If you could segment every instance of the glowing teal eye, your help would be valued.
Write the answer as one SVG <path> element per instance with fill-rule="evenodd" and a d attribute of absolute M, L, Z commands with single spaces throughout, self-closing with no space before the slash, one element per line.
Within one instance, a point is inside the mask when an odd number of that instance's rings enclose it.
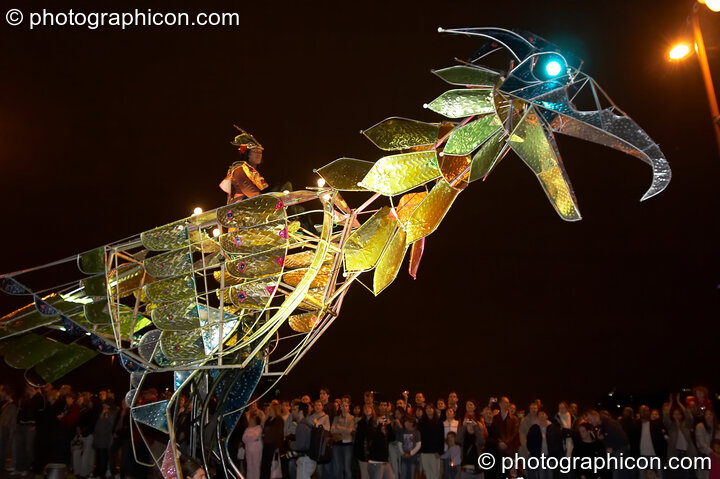
<path fill-rule="evenodd" d="M 547 63 L 545 68 L 548 75 L 552 76 L 556 76 L 561 72 L 562 68 L 562 67 L 559 62 L 553 60 Z"/>

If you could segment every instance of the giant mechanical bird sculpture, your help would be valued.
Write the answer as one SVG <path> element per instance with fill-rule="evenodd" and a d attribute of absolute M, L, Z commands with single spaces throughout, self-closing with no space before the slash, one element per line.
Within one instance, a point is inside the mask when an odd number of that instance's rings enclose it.
<path fill-rule="evenodd" d="M 29 296 L 32 303 L 0 319 L 0 348 L 8 365 L 27 370 L 25 378 L 34 383 L 53 382 L 99 353 L 116 355 L 131 376 L 127 402 L 135 435 L 146 442 L 152 430 L 167 434 L 167 453 L 148 460 L 173 478 L 180 450 L 205 462 L 216 461 L 229 475 L 240 476 L 228 456 L 227 441 L 262 376 L 278 378 L 287 373 L 337 318 L 349 286 L 366 273 L 372 273 L 372 289 L 377 295 L 394 280 L 409 249 L 411 275 L 416 271 L 426 237 L 436 229 L 458 195 L 472 182 L 489 175 L 510 149 L 532 170 L 558 214 L 566 221 L 580 220 L 579 208 L 556 145 L 554 133 L 570 135 L 623 151 L 651 165 L 653 181 L 643 200 L 663 191 L 670 179 L 670 169 L 660 149 L 643 130 L 614 104 L 592 78 L 580 71 L 582 61 L 535 35 L 495 28 L 469 28 L 444 31 L 479 37 L 487 41 L 472 60 L 432 72 L 452 87 L 425 106 L 446 118 L 436 124 L 391 117 L 362 132 L 387 155 L 374 162 L 342 157 L 317 170 L 325 186 L 298 191 L 266 194 L 192 216 L 48 265 L 0 276 L 0 288 L 8 294 Z M 171 398 L 143 404 L 138 394 L 149 374 L 173 373 L 175 388 Z M 192 403 L 191 436 L 178 442 L 173 425 L 181 395 Z M 496 50 L 505 50 L 512 58 L 510 69 L 505 73 L 480 66 L 479 61 Z M 368 200 L 352 209 L 340 194 L 344 191 L 367 192 Z M 74 261 L 85 276 L 54 283 Z M 587 93 L 597 108 L 580 111 L 575 99 Z"/>

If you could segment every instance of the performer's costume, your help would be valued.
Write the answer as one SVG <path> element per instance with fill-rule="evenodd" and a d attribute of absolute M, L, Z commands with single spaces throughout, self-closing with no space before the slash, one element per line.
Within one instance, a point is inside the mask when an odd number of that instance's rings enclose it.
<path fill-rule="evenodd" d="M 259 172 L 250 164 L 246 161 L 238 161 L 231 165 L 225 178 L 218 186 L 228 194 L 228 203 L 232 203 L 253 197 L 258 196 L 264 189 L 268 188 L 268 184 Z M 261 144 L 250 134 L 240 128 L 235 126 L 242 133 L 234 138 L 231 144 L 238 146 L 241 154 L 250 149 L 258 149 L 263 150 Z"/>
<path fill-rule="evenodd" d="M 220 184 L 220 188 L 224 191 L 229 194 L 228 204 L 248 198 L 254 197 L 259 195 L 261 191 L 267 188 L 268 184 L 255 168 L 245 161 L 240 161 L 233 164 L 230 168 L 226 177 Z"/>

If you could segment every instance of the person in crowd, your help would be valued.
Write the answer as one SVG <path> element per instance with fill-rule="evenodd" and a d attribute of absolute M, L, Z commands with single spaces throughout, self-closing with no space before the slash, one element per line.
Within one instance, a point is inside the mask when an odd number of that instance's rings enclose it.
<path fill-rule="evenodd" d="M 718 433 L 718 424 L 713 409 L 705 407 L 704 411 L 703 420 L 695 425 L 695 437 L 697 454 L 701 457 L 709 457 L 712 453 L 711 444 L 716 435 L 720 437 Z M 696 471 L 698 479 L 709 479 L 709 469 L 705 468 L 701 468 Z"/>
<path fill-rule="evenodd" d="M 189 455 L 189 444 L 191 432 L 191 420 L 192 402 L 188 401 L 188 397 L 184 394 L 179 397 L 178 402 L 177 416 L 174 423 L 175 433 L 175 439 L 181 452 Z"/>
<path fill-rule="evenodd" d="M 191 459 L 184 459 L 181 464 L 182 468 L 182 478 L 178 479 L 207 479 L 206 473 L 204 469 L 198 463 Z"/>
<path fill-rule="evenodd" d="M 239 420 L 232 434 L 228 440 L 228 450 L 236 451 L 235 456 L 237 460 L 237 465 L 243 476 L 247 474 L 246 450 L 242 439 L 245 429 L 249 427 L 249 417 L 252 415 L 258 416 L 257 398 L 251 396 L 250 401 L 244 411 L 240 416 Z M 260 418 L 260 424 L 262 424 L 262 418 Z"/>
<path fill-rule="evenodd" d="M 117 411 L 113 404 L 108 400 L 106 395 L 106 400 L 102 403 L 100 412 L 94 426 L 93 433 L 93 442 L 92 446 L 94 450 L 95 460 L 94 476 L 100 478 L 104 478 L 108 469 L 110 447 L 112 443 Z"/>
<path fill-rule="evenodd" d="M 569 406 L 569 410 L 572 415 L 572 416 L 576 418 L 576 421 L 579 417 L 579 408 L 577 403 L 571 402 Z"/>
<path fill-rule="evenodd" d="M 401 398 L 403 405 L 403 407 L 405 414 L 409 414 L 412 415 L 413 413 L 413 408 L 411 403 L 409 399 L 409 392 L 408 390 L 404 390 L 401 394 L 402 398 Z"/>
<path fill-rule="evenodd" d="M 519 422 L 516 416 L 510 415 L 510 400 L 506 397 L 501 397 L 498 402 L 499 408 L 499 413 L 494 416 L 489 432 L 490 436 L 497 441 L 500 452 L 504 455 L 511 455 L 518 451 L 519 443 L 518 432 L 519 426 Z"/>
<path fill-rule="evenodd" d="M 488 432 L 490 428 L 495 415 L 493 410 L 489 406 L 485 406 L 480 412 L 480 416 L 479 423 L 483 431 L 485 438 L 490 440 L 488 441 L 491 443 L 495 442 L 493 438 L 489 438 L 489 434 Z M 492 448 L 494 444 L 489 445 L 491 446 L 485 446 Z"/>
<path fill-rule="evenodd" d="M 78 417 L 76 425 L 75 447 L 73 455 L 73 471 L 76 476 L 89 477 L 93 471 L 94 467 L 93 433 L 97 412 L 94 407 L 90 392 L 82 392 L 77 396 L 78 413 Z"/>
<path fill-rule="evenodd" d="M 149 387 L 141 390 L 140 393 L 140 397 L 137 405 L 147 404 L 152 403 L 158 401 L 159 397 L 157 388 L 153 387 Z M 89 396 L 89 393 L 81 393 Z"/>
<path fill-rule="evenodd" d="M 695 423 L 701 421 L 701 415 L 699 406 L 695 397 L 693 396 L 688 396 L 685 400 L 685 408 L 690 414 L 693 418 L 693 424 L 691 428 L 691 432 L 694 433 L 694 429 Z"/>
<path fill-rule="evenodd" d="M 330 390 L 326 387 L 322 387 L 319 392 L 319 399 L 323 406 L 323 410 L 327 415 L 329 419 L 330 425 L 335 416 L 339 411 L 336 406 L 335 403 L 330 401 Z"/>
<path fill-rule="evenodd" d="M 354 457 L 358 461 L 361 479 L 368 479 L 367 456 L 367 446 L 368 448 L 367 438 L 368 432 L 375 418 L 374 407 L 366 402 L 362 407 L 362 414 L 356 425 L 356 433 L 353 448 Z M 367 392 L 365 396 L 367 399 Z"/>
<path fill-rule="evenodd" d="M 465 412 L 462 420 L 458 426 L 458 430 L 456 439 L 458 444 L 461 448 L 462 456 L 458 473 L 458 479 L 469 479 L 479 475 L 482 473 L 478 465 L 478 458 L 481 453 L 487 437 L 486 431 L 481 419 L 476 415 L 477 405 L 473 399 L 466 401 L 465 408 Z"/>
<path fill-rule="evenodd" d="M 260 417 L 256 414 L 251 414 L 248 418 L 248 427 L 243 431 L 242 440 L 245 450 L 245 458 L 247 470 L 246 479 L 260 479 L 260 471 L 263 452 L 263 429 L 260 423 Z"/>
<path fill-rule="evenodd" d="M 363 403 L 364 405 L 368 405 L 374 408 L 374 395 L 373 391 L 364 391 L 363 398 Z"/>
<path fill-rule="evenodd" d="M 70 444 L 75 435 L 77 422 L 79 415 L 79 407 L 76 401 L 77 395 L 71 391 L 66 391 L 65 396 L 65 406 L 62 411 L 57 417 L 60 424 L 59 433 L 60 431 L 60 439 L 59 443 L 60 451 L 60 462 L 70 465 L 72 464 L 72 460 Z"/>
<path fill-rule="evenodd" d="M 125 399 L 123 399 L 116 417 L 113 432 L 113 440 L 111 448 L 111 458 L 112 472 L 114 477 L 119 476 L 120 479 L 125 479 L 129 474 L 132 468 L 131 463 L 132 458 L 130 430 L 129 420 L 130 410 Z"/>
<path fill-rule="evenodd" d="M 414 408 L 416 409 L 420 409 L 424 410 L 426 402 L 424 395 L 422 392 L 418 392 L 415 396 L 414 403 Z"/>
<path fill-rule="evenodd" d="M 633 427 L 635 422 L 635 415 L 634 411 L 632 407 L 627 406 L 622 409 L 622 413 L 618 419 L 618 421 L 628 437 L 631 437 Z"/>
<path fill-rule="evenodd" d="M 55 410 L 53 405 L 57 400 L 58 392 L 53 388 L 52 384 L 47 384 L 44 388 L 38 389 L 39 395 L 43 399 L 41 407 L 37 410 L 36 419 L 36 433 L 34 445 L 34 454 L 33 473 L 40 476 L 44 471 L 45 465 L 52 462 L 52 438 L 54 433 L 57 420 Z"/>
<path fill-rule="evenodd" d="M 462 460 L 462 451 L 456 440 L 457 433 L 451 430 L 446 436 L 446 450 L 441 456 L 441 461 L 442 459 L 444 472 L 443 479 L 455 479 Z M 448 409 L 448 411 L 453 411 L 454 415 L 454 409 Z"/>
<path fill-rule="evenodd" d="M 330 417 L 325 413 L 323 404 L 320 399 L 316 399 L 312 404 L 313 410 L 312 414 L 308 418 L 312 423 L 314 427 L 321 427 L 326 431 L 330 431 Z M 316 471 L 317 479 L 322 479 L 326 472 L 327 471 L 331 471 L 331 464 L 317 464 Z"/>
<path fill-rule="evenodd" d="M 499 403 L 499 399 L 496 397 L 490 397 L 488 401 L 487 406 L 488 407 L 492 410 L 494 415 L 498 413 L 500 408 Z"/>
<path fill-rule="evenodd" d="M 596 458 L 605 457 L 606 451 L 601 442 L 596 439 L 594 432 L 594 428 L 589 422 L 580 422 L 577 427 L 579 439 L 575 443 L 573 449 L 573 458 L 577 458 L 581 459 L 586 458 Z M 577 467 L 574 471 L 577 479 L 597 479 L 603 475 L 596 472 L 592 466 L 584 467 L 583 461 L 576 461 Z"/>
<path fill-rule="evenodd" d="M 663 422 L 667 435 L 667 450 L 668 458 L 674 457 L 678 458 L 689 457 L 694 457 L 698 454 L 693 439 L 693 431 L 695 424 L 693 413 L 682 405 L 679 394 L 671 395 L 669 402 L 663 405 Z M 670 479 L 691 477 L 691 471 L 676 471 L 669 471 L 666 476 Z M 696 404 L 694 400 L 691 403 Z"/>
<path fill-rule="evenodd" d="M 585 415 L 587 422 L 596 428 L 596 437 L 602 441 L 607 453 L 617 458 L 623 456 L 627 457 L 630 452 L 629 440 L 622 427 L 618 421 L 606 414 L 600 413 L 594 410 L 588 410 Z M 632 471 L 625 468 L 615 468 L 613 471 L 613 479 L 628 479 L 632 477 Z"/>
<path fill-rule="evenodd" d="M 45 406 L 45 401 L 40 391 L 29 384 L 26 384 L 24 392 L 18 404 L 17 423 L 13 439 L 12 457 L 11 466 L 17 473 L 22 474 L 30 472 L 33 468 L 34 460 L 36 429 L 36 424 L 38 415 Z"/>
<path fill-rule="evenodd" d="M 459 406 L 459 401 L 457 393 L 455 391 L 451 391 L 448 395 L 447 404 L 447 409 L 453 409 L 455 413 L 455 418 L 459 418 L 463 417 L 464 413 Z"/>
<path fill-rule="evenodd" d="M 634 422 L 630 436 L 631 446 L 631 450 L 634 457 L 643 457 L 648 459 L 656 457 L 664 462 L 667 454 L 667 444 L 665 438 L 665 430 L 662 422 L 659 418 L 652 420 L 650 409 L 647 405 L 641 405 L 638 411 L 639 416 L 638 420 Z M 648 470 L 644 469 L 639 469 L 639 479 L 645 479 Z M 659 471 L 652 469 L 656 475 Z"/>
<path fill-rule="evenodd" d="M 332 453 L 332 467 L 334 479 L 352 479 L 352 463 L 353 435 L 355 431 L 355 423 L 354 419 L 350 413 L 350 406 L 346 403 L 341 403 L 339 413 L 334 418 L 331 427 L 331 431 L 334 442 Z"/>
<path fill-rule="evenodd" d="M 299 399 L 304 403 L 309 405 L 307 406 L 311 406 L 312 402 L 312 401 L 309 395 L 304 395 Z"/>
<path fill-rule="evenodd" d="M 416 469 L 418 464 L 417 455 L 422 446 L 421 436 L 417 428 L 417 422 L 415 418 L 408 416 L 404 419 L 404 426 L 401 432 L 403 440 L 403 454 L 401 460 L 402 479 L 414 479 Z"/>
<path fill-rule="evenodd" d="M 264 411 L 259 407 L 257 399 L 250 402 L 250 403 L 245 414 L 246 418 L 252 415 L 257 415 L 259 425 L 263 425 L 266 419 L 266 415 Z"/>
<path fill-rule="evenodd" d="M 696 400 L 697 404 L 697 411 L 696 422 L 700 422 L 703 420 L 705 411 L 713 409 L 712 403 L 709 398 L 709 394 L 708 390 L 705 386 L 699 385 L 693 388 L 693 394 Z"/>
<path fill-rule="evenodd" d="M 459 422 L 455 417 L 455 413 L 456 409 L 451 408 L 447 408 L 445 411 L 446 416 L 443 422 L 444 438 L 447 442 L 447 436 L 451 432 L 457 435 L 458 430 Z M 446 451 L 447 449 L 447 443 L 446 444 Z"/>
<path fill-rule="evenodd" d="M 402 461 L 401 460 L 403 453 L 402 431 L 404 427 L 404 419 L 406 415 L 404 408 L 396 407 L 393 412 L 392 420 L 391 424 L 393 429 L 394 439 L 389 448 L 389 460 L 396 479 L 400 477 L 402 473 L 401 466 Z"/>
<path fill-rule="evenodd" d="M 297 424 L 294 419 L 293 411 L 295 404 L 302 402 L 297 398 L 290 401 L 283 401 L 281 404 L 283 409 L 287 406 L 289 416 L 285 419 L 284 432 L 284 440 L 281 452 L 281 461 L 282 475 L 283 479 L 295 478 L 296 473 L 295 460 L 296 460 L 295 453 L 291 450 L 290 445 L 291 441 L 295 439 L 295 435 Z"/>
<path fill-rule="evenodd" d="M 486 471 L 486 479 L 489 473 L 490 479 L 497 476 L 499 472 L 498 466 L 501 462 L 503 457 L 512 456 L 518 451 L 519 445 L 519 421 L 517 417 L 510 414 L 509 408 L 510 402 L 507 397 L 502 397 L 497 401 L 499 408 L 499 412 L 493 418 L 488 433 L 488 440 L 486 446 L 486 451 L 492 453 L 496 460 L 495 466 L 492 470 Z"/>
<path fill-rule="evenodd" d="M 436 402 L 436 410 L 437 414 L 440 419 L 441 422 L 445 421 L 446 417 L 446 411 L 447 407 L 444 399 L 443 398 L 439 398 Z"/>
<path fill-rule="evenodd" d="M 387 400 L 382 400 L 378 402 L 376 412 L 376 416 L 388 419 L 388 422 L 390 419 L 390 414 L 389 416 L 390 408 L 390 404 Z"/>
<path fill-rule="evenodd" d="M 717 416 L 714 410 L 710 408 L 706 408 L 704 412 L 703 420 L 695 425 L 696 444 L 698 452 L 699 452 L 706 456 L 710 455 L 712 451 L 711 444 L 713 440 L 720 439 L 720 427 Z"/>
<path fill-rule="evenodd" d="M 535 400 L 529 404 L 527 413 L 520 422 L 518 430 L 518 436 L 520 445 L 519 448 L 519 454 L 523 457 L 528 457 L 529 452 L 527 448 L 527 435 L 530 427 L 537 422 L 538 404 Z"/>
<path fill-rule="evenodd" d="M 236 451 L 235 456 L 237 460 L 236 465 L 243 476 L 247 476 L 247 458 L 245 445 L 242 439 L 246 429 L 249 427 L 250 408 L 249 405 L 241 415 L 233 433 L 228 440 L 228 451 Z"/>
<path fill-rule="evenodd" d="M 537 421 L 529 428 L 527 436 L 527 446 L 530 457 L 540 458 L 541 456 L 559 458 L 564 456 L 562 428 L 560 424 L 548 420 L 548 416 L 545 411 L 541 410 L 537 412 Z M 553 471 L 549 469 L 540 467 L 541 468 L 528 469 L 527 473 L 529 478 L 534 479 L 551 479 L 553 476 Z"/>
<path fill-rule="evenodd" d="M 683 406 L 679 399 L 679 393 L 674 396 L 670 394 L 670 401 L 663 406 L 663 420 L 667 433 L 667 452 L 668 458 L 673 458 L 696 457 L 696 450 L 692 436 L 691 431 L 694 424 L 694 419 L 692 413 Z M 672 470 L 668 469 L 663 476 L 667 479 L 692 479 L 694 475 L 693 471 L 685 469 L 678 469 Z"/>
<path fill-rule="evenodd" d="M 276 452 L 280 450 L 283 444 L 284 438 L 285 421 L 282 417 L 282 409 L 281 405 L 277 400 L 273 400 L 268 408 L 262 434 L 262 455 L 260 473 L 260 479 L 270 479 L 272 462 Z"/>
<path fill-rule="evenodd" d="M 84 478 L 79 474 L 83 469 L 82 461 L 84 442 L 82 437 L 80 433 L 76 432 L 75 437 L 74 435 L 71 444 L 70 442 L 70 447 L 72 458 L 72 469 L 74 474 L 79 478 Z"/>
<path fill-rule="evenodd" d="M 568 405 L 564 400 L 558 404 L 558 411 L 553 419 L 560 427 L 562 431 L 564 455 L 567 457 L 572 457 L 573 440 L 572 435 L 575 422 L 577 418 L 573 416 L 569 409 Z"/>
<path fill-rule="evenodd" d="M 394 438 L 393 428 L 389 417 L 385 415 L 379 415 L 373 419 L 367 435 L 368 450 L 367 457 L 367 466 L 369 479 L 393 479 L 394 473 L 389 463 L 389 448 Z"/>
<path fill-rule="evenodd" d="M 440 418 L 431 402 L 425 404 L 425 415 L 418 422 L 418 430 L 420 434 L 422 444 L 420 450 L 420 462 L 426 479 L 440 479 L 441 473 L 441 467 L 440 456 L 444 451 L 444 428 Z"/>
<path fill-rule="evenodd" d="M 357 425 L 357 423 L 362 417 L 363 413 L 362 413 L 364 406 L 365 405 L 355 404 L 352 408 L 352 414 L 355 419 Z"/>
<path fill-rule="evenodd" d="M 404 415 L 409 413 L 408 408 L 407 402 L 402 398 L 400 398 L 396 400 L 395 410 L 401 410 L 403 414 Z"/>
<path fill-rule="evenodd" d="M 290 434 L 294 434 L 294 424 L 291 412 L 291 408 L 290 401 L 284 399 L 281 403 L 281 416 L 283 420 L 284 424 L 284 428 L 283 435 L 286 439 Z"/>
<path fill-rule="evenodd" d="M 60 389 L 53 389 L 47 392 L 47 406 L 45 410 L 46 420 L 49 425 L 47 452 L 47 463 L 61 463 L 64 461 L 63 450 L 63 432 L 59 417 L 64 411 L 66 404 L 66 400 Z"/>
<path fill-rule="evenodd" d="M 280 465 L 283 479 L 289 479 L 294 476 L 295 470 L 295 459 L 294 454 L 290 448 L 290 443 L 295 437 L 295 429 L 297 426 L 293 420 L 292 405 L 299 402 L 297 398 L 291 401 L 287 400 L 280 401 L 280 410 L 283 421 L 283 441 L 280 447 Z M 292 463 L 293 476 L 290 475 L 291 463 Z M 271 474 L 272 476 L 272 463 L 270 463 Z"/>
<path fill-rule="evenodd" d="M 2 404 L 0 407 L 0 470 L 4 470 L 12 448 L 12 440 L 16 429 L 18 408 L 14 398 L 13 389 L 8 385 L 0 385 L 0 401 Z"/>
<path fill-rule="evenodd" d="M 311 434 L 314 424 L 308 419 L 307 415 L 309 411 L 308 405 L 303 402 L 293 404 L 292 415 L 296 424 L 295 439 L 290 442 L 290 449 L 298 456 L 295 461 L 296 479 L 310 479 L 315 471 L 317 463 L 306 455 L 310 447 Z"/>

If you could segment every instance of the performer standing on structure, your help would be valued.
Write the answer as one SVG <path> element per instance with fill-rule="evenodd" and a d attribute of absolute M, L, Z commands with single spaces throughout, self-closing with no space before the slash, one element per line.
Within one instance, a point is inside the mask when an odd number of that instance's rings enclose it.
<path fill-rule="evenodd" d="M 233 163 L 228 170 L 226 177 L 218 186 L 228 194 L 227 204 L 229 204 L 259 195 L 268 185 L 265 180 L 256 169 L 262 160 L 263 148 L 261 144 L 251 135 L 236 125 L 233 126 L 241 133 L 230 143 L 238 147 L 242 159 Z"/>

